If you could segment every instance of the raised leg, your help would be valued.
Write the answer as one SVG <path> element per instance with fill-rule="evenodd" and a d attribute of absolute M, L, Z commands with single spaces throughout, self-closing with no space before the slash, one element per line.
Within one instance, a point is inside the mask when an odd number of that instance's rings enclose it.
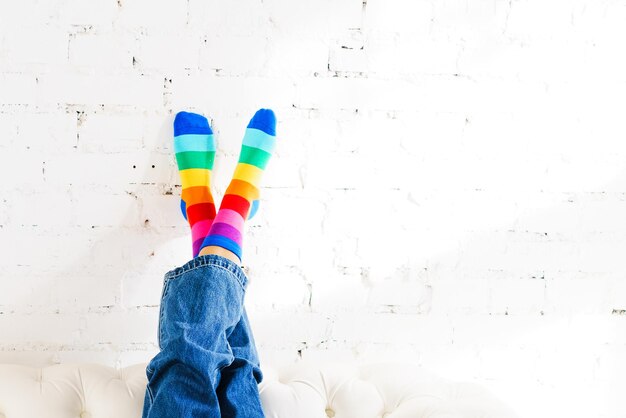
<path fill-rule="evenodd" d="M 246 276 L 237 264 L 219 255 L 207 255 L 195 258 L 184 265 L 166 274 L 161 302 L 158 337 L 161 350 L 149 363 L 146 370 L 148 379 L 143 418 L 200 417 L 221 417 L 220 404 L 217 392 L 223 369 L 233 363 L 235 358 L 227 339 L 243 315 L 243 301 L 247 284 Z"/>
<path fill-rule="evenodd" d="M 240 266 L 245 221 L 255 214 L 258 207 L 260 179 L 275 145 L 275 116 L 270 109 L 261 109 L 254 116 L 246 129 L 238 166 L 217 214 L 209 208 L 214 200 L 194 199 L 201 194 L 187 192 L 181 206 L 191 225 L 194 244 L 194 258 L 186 264 L 167 273 L 164 280 L 159 321 L 158 338 L 160 351 L 149 363 L 146 369 L 148 380 L 142 418 L 189 417 L 264 418 L 257 384 L 263 379 L 253 336 L 243 302 L 248 279 Z M 185 131 L 175 139 L 179 142 L 177 157 L 185 190 L 201 186 L 210 195 L 210 172 L 212 161 L 195 166 L 199 153 L 215 147 L 206 145 L 205 136 L 201 138 Z M 183 114 L 180 120 L 197 122 L 204 127 L 204 121 L 196 115 Z"/>
<path fill-rule="evenodd" d="M 246 311 L 245 306 L 241 318 L 232 333 L 228 338 L 235 359 L 230 365 L 223 369 L 221 379 L 217 392 L 222 418 L 251 418 L 264 417 L 258 390 L 258 385 L 263 379 L 255 344 Z"/>

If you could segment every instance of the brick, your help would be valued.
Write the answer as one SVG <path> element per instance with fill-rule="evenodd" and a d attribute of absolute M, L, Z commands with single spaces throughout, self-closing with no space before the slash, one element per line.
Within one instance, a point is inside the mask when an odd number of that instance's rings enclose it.
<path fill-rule="evenodd" d="M 248 292 L 248 298 L 254 301 L 255 306 L 262 307 L 270 307 L 274 309 L 297 307 L 306 305 L 310 296 L 308 288 L 300 275 L 295 272 L 291 274 L 266 274 L 255 279 L 254 293 Z"/>
<path fill-rule="evenodd" d="M 37 343 L 50 344 L 70 344 L 78 340 L 80 326 L 80 317 L 73 314 L 50 313 L 40 314 L 3 313 L 0 317 L 0 326 L 3 330 L 0 342 L 3 344 L 13 344 L 27 342 L 31 344 Z M 17 328 L 15 325 L 17 323 L 23 324 Z"/>
<path fill-rule="evenodd" d="M 140 212 L 140 220 L 148 220 L 151 227 L 176 227 L 189 226 L 183 217 L 180 207 L 180 196 L 176 194 L 169 195 L 160 193 L 155 195 L 139 195 L 139 200 L 141 205 Z"/>
<path fill-rule="evenodd" d="M 265 68 L 264 63 L 268 60 L 265 52 L 268 45 L 267 38 L 257 36 L 243 37 L 231 37 L 227 43 L 218 35 L 207 37 L 199 48 L 200 57 L 198 62 L 201 69 L 215 70 L 228 75 L 252 75 L 257 74 Z"/>
<path fill-rule="evenodd" d="M 200 48 L 203 44 L 202 41 L 196 33 L 184 31 L 179 34 L 151 34 L 147 36 L 141 36 L 138 40 L 130 61 L 135 60 L 134 66 L 143 71 L 160 73 L 164 71 L 169 75 L 178 73 L 182 69 L 195 69 L 199 67 Z"/>
<path fill-rule="evenodd" d="M 29 367 L 43 367 L 54 363 L 57 358 L 52 350 L 39 350 L 41 351 L 22 349 L 19 351 L 12 350 L 9 348 L 7 350 L 0 351 L 0 360 L 2 363 L 13 364 L 20 364 Z"/>
<path fill-rule="evenodd" d="M 81 105 L 110 105 L 143 106 L 150 108 L 161 106 L 163 102 L 163 78 L 159 76 L 137 75 L 133 74 L 117 75 L 99 75 L 64 72 L 57 72 L 44 75 L 39 78 L 41 101 L 45 103 L 65 103 Z"/>
<path fill-rule="evenodd" d="M 294 313 L 288 316 L 288 321 L 281 313 L 255 312 L 253 316 L 250 314 L 250 320 L 251 326 L 254 331 L 255 338 L 267 344 L 271 342 L 273 346 L 280 346 L 289 341 L 306 341 L 310 344 L 314 344 L 329 338 L 331 322 L 327 316 L 322 314 L 312 314 Z"/>
<path fill-rule="evenodd" d="M 378 284 L 373 286 L 370 293 L 368 303 L 377 308 L 377 310 L 386 312 L 388 311 L 402 313 L 428 313 L 431 309 L 431 300 L 432 290 L 430 286 L 406 280 L 400 281 L 396 280 L 395 283 L 391 282 L 384 285 Z"/>
<path fill-rule="evenodd" d="M 173 78 L 171 85 L 172 99 L 171 106 L 177 109 L 193 106 L 205 108 L 207 113 L 216 117 L 222 112 L 227 111 L 240 113 L 244 115 L 244 126 L 257 109 L 261 107 L 269 107 L 276 111 L 280 118 L 282 109 L 290 106 L 294 103 L 295 87 L 287 80 L 276 78 L 250 76 L 245 78 L 235 77 L 222 77 L 190 75 Z M 221 100 L 207 103 L 207 97 L 219 97 Z M 212 110 L 220 108 L 220 112 Z"/>
<path fill-rule="evenodd" d="M 311 286 L 311 308 L 316 312 L 339 312 L 343 313 L 366 308 L 368 301 L 369 290 L 364 286 L 360 277 L 353 275 L 341 274 L 336 272 L 318 276 L 313 278 Z"/>
<path fill-rule="evenodd" d="M 227 3 L 215 1 L 190 0 L 188 3 L 188 24 L 194 30 L 203 33 L 222 33 L 227 36 L 245 36 L 262 31 L 265 27 L 264 23 L 268 21 L 269 14 L 267 8 L 267 4 L 260 3 L 255 1 L 249 0 L 236 4 Z"/>
<path fill-rule="evenodd" d="M 159 272 L 162 274 L 149 274 L 143 270 L 137 271 L 126 271 L 123 276 L 121 282 L 121 302 L 125 308 L 130 308 L 148 306 L 159 306 L 160 300 L 162 289 L 162 277 L 166 271 Z"/>
<path fill-rule="evenodd" d="M 41 187 L 45 179 L 45 156 L 39 153 L 20 150 L 16 150 L 10 153 L 2 153 L 0 156 L 0 173 L 4 179 L 11 178 L 11 183 L 1 184 L 2 189 L 13 189 L 23 187 L 26 191 L 30 187 Z"/>
<path fill-rule="evenodd" d="M 178 0 L 165 3 L 156 3 L 146 0 L 137 0 L 130 2 L 123 2 L 117 5 L 117 15 L 115 21 L 115 27 L 133 30 L 140 28 L 146 28 L 152 33 L 175 33 L 177 29 L 186 24 L 188 17 L 188 1 Z"/>
<path fill-rule="evenodd" d="M 364 22 L 365 26 L 371 32 L 383 34 L 387 34 L 391 33 L 404 35 L 411 34 L 427 35 L 432 26 L 432 22 L 434 15 L 434 6 L 430 2 L 424 1 L 396 0 L 391 1 L 377 0 L 368 0 L 365 5 Z"/>
<path fill-rule="evenodd" d="M 111 26 L 115 18 L 118 11 L 118 4 L 115 2 L 99 2 L 89 5 L 79 0 L 71 0 L 60 3 L 60 6 L 58 19 L 60 23 L 72 25 L 91 26 L 106 28 Z"/>
<path fill-rule="evenodd" d="M 70 152 L 76 146 L 77 140 L 77 114 L 72 111 L 68 111 L 57 110 L 50 112 L 21 112 L 12 116 L 17 126 L 17 136 L 15 144 L 15 149 L 38 151 L 46 153 L 42 160 L 45 161 L 45 156 L 54 154 Z"/>
<path fill-rule="evenodd" d="M 420 346 L 418 352 L 419 364 L 427 370 L 436 371 L 437 375 L 448 379 L 460 381 L 476 381 L 481 374 L 481 366 L 479 354 L 481 350 L 455 346 L 429 346 L 425 344 Z"/>
<path fill-rule="evenodd" d="M 332 337 L 338 340 L 361 341 L 362 335 L 369 335 L 368 341 L 393 344 L 411 343 L 415 344 L 426 341 L 434 345 L 441 345 L 450 344 L 452 337 L 452 330 L 447 324 L 447 320 L 442 317 L 407 315 L 402 315 L 389 313 L 385 314 L 352 314 L 346 313 L 337 318 L 334 322 L 332 330 Z"/>
<path fill-rule="evenodd" d="M 414 109 L 419 107 L 423 104 L 422 99 L 412 99 L 411 97 L 421 97 L 420 88 L 417 84 L 409 82 L 359 78 L 314 78 L 300 86 L 295 103 L 297 107 L 308 108 L 354 109 L 392 110 L 404 108 Z"/>
<path fill-rule="evenodd" d="M 16 73 L 4 73 L 0 73 L 0 90 L 1 104 L 27 104 L 35 102 L 39 96 L 40 89 L 38 77 L 30 74 Z"/>
<path fill-rule="evenodd" d="M 107 345 L 95 345 L 91 346 L 87 345 L 84 349 L 73 349 L 67 350 L 59 349 L 54 351 L 54 358 L 55 364 L 76 363 L 91 363 L 112 365 L 109 367 L 115 367 L 117 363 L 118 353 L 111 351 Z"/>
<path fill-rule="evenodd" d="M 536 17 L 534 8 L 537 4 L 533 1 L 510 3 L 505 30 L 507 35 L 516 39 L 527 40 L 547 40 L 552 39 L 559 34 L 561 30 L 568 32 L 572 31 L 570 16 L 571 12 L 571 3 L 564 1 L 558 1 L 551 4 L 539 18 L 534 20 L 535 24 L 531 29 L 525 24 L 528 20 Z"/>
<path fill-rule="evenodd" d="M 324 74 L 328 71 L 329 59 L 329 48 L 327 43 L 323 40 L 314 38 L 303 37 L 284 38 L 282 42 L 276 43 L 264 43 L 262 68 L 264 72 L 269 74 L 274 73 L 309 74 Z M 211 53 L 210 49 L 206 53 Z M 261 58 L 257 58 L 257 63 Z"/>
<path fill-rule="evenodd" d="M 64 272 L 47 272 L 43 277 L 37 277 L 35 272 L 31 273 L 29 279 L 19 285 L 13 280 L 6 279 L 5 297 L 0 302 L 4 309 L 19 310 L 27 306 L 29 310 L 51 314 L 60 309 L 67 313 L 72 312 L 85 311 L 91 307 L 115 305 L 118 285 L 117 281 L 111 279 L 105 275 L 86 275 L 68 276 L 67 271 Z"/>
<path fill-rule="evenodd" d="M 592 314 L 603 313 L 607 314 L 611 312 L 613 308 L 609 305 L 610 289 L 607 281 L 600 281 L 592 277 L 586 278 L 568 278 L 565 273 L 562 277 L 546 281 L 546 304 L 548 313 L 581 313 Z"/>
<path fill-rule="evenodd" d="M 72 232 L 61 233 L 48 230 L 36 225 L 11 225 L 10 219 L 7 226 L 3 226 L 3 248 L 5 249 L 6 265 L 5 270 L 18 275 L 44 273 L 49 273 L 50 267 L 48 264 L 40 264 L 34 263 L 32 254 L 31 245 L 32 241 L 37 241 L 42 247 L 47 249 L 46 254 L 46 259 L 50 260 L 60 256 L 61 251 L 66 259 L 68 254 L 78 254 L 72 251 L 82 250 L 84 243 L 76 236 L 74 236 L 75 240 L 68 240 L 67 237 Z M 28 267 L 25 272 L 24 267 Z"/>
<path fill-rule="evenodd" d="M 46 191 L 27 194 L 25 193 L 11 200 L 11 204 L 7 213 L 8 220 L 13 225 L 62 226 L 69 226 L 72 222 L 72 196 L 67 189 L 59 189 L 52 191 Z M 47 207 L 53 207 L 55 210 L 42 210 L 42 206 Z"/>
<path fill-rule="evenodd" d="M 461 45 L 452 43 L 448 41 L 436 41 L 431 38 L 421 37 L 403 37 L 388 39 L 375 39 L 367 43 L 364 49 L 367 64 L 360 67 L 376 73 L 397 77 L 404 74 L 454 74 L 459 72 L 458 57 L 463 51 Z M 357 51 L 348 51 L 354 53 Z"/>
<path fill-rule="evenodd" d="M 46 169 L 45 179 L 52 184 L 98 185 L 109 187 L 118 187 L 119 193 L 133 192 L 133 189 L 142 184 L 160 183 L 175 184 L 174 175 L 178 173 L 174 171 L 174 156 L 142 152 L 106 154 L 89 153 L 91 154 L 70 153 L 46 159 L 45 164 Z M 106 167 L 108 176 L 103 180 L 100 173 Z M 125 190 L 125 186 L 130 186 Z"/>
<path fill-rule="evenodd" d="M 0 21 L 3 27 L 9 29 L 15 29 L 19 28 L 23 30 L 26 24 L 30 28 L 38 26 L 37 24 L 48 24 L 53 21 L 61 4 L 61 1 L 52 1 L 42 4 L 35 0 L 26 0 L 9 8 L 3 13 Z"/>
<path fill-rule="evenodd" d="M 3 66 L 16 70 L 23 69 L 39 70 L 60 67 L 67 59 L 67 50 L 68 34 L 63 30 L 53 25 L 38 25 L 40 26 L 28 28 L 28 36 L 23 36 L 24 28 L 4 31 L 3 41 L 2 43 L 4 47 Z M 25 21 L 33 21 L 27 18 Z"/>
<path fill-rule="evenodd" d="M 96 32 L 94 33 L 79 33 L 75 34 L 69 38 L 69 45 L 67 50 L 68 60 L 71 65 L 80 68 L 96 68 L 101 71 L 104 70 L 113 71 L 128 70 L 132 68 L 133 64 L 133 58 L 132 54 L 133 46 L 133 42 L 127 38 L 111 33 L 104 33 Z"/>
<path fill-rule="evenodd" d="M 328 69 L 334 71 L 365 72 L 369 72 L 369 49 L 366 53 L 363 37 L 360 31 L 352 30 L 350 36 L 344 40 L 342 39 L 336 41 L 336 45 L 331 46 L 328 59 Z"/>
<path fill-rule="evenodd" d="M 5 140 L 0 146 L 0 147 L 4 148 L 8 148 L 11 146 L 15 146 L 16 137 L 18 136 L 18 131 L 17 124 L 15 121 L 15 116 L 4 113 L 0 113 L 0 134 Z"/>
<path fill-rule="evenodd" d="M 109 112 L 103 113 L 86 113 L 75 116 L 75 124 L 81 124 L 77 129 L 79 137 L 76 140 L 78 149 L 82 152 L 91 153 L 116 153 L 137 151 L 142 149 L 143 128 L 143 124 L 140 119 L 141 116 L 135 113 L 113 113 Z"/>
<path fill-rule="evenodd" d="M 357 2 L 351 2 L 346 0 L 336 1 L 322 0 L 324 1 L 307 1 L 296 4 L 288 2 L 274 1 L 266 3 L 267 12 L 274 26 L 283 33 L 301 35 L 315 33 L 325 33 L 330 30 L 334 32 L 339 30 L 357 27 L 361 24 L 361 4 Z"/>
<path fill-rule="evenodd" d="M 545 309 L 546 303 L 546 285 L 545 280 L 529 278 L 512 278 L 491 280 L 489 284 L 490 289 L 490 313 L 497 314 L 505 313 L 514 315 L 521 314 L 539 314 Z"/>
<path fill-rule="evenodd" d="M 133 197 L 126 194 L 122 195 L 103 195 L 99 194 L 89 195 L 85 194 L 82 199 L 74 203 L 73 208 L 74 214 L 73 221 L 74 225 L 83 226 L 95 225 L 102 226 L 109 226 L 118 224 L 127 225 L 139 225 L 139 213 L 136 200 Z"/>
<path fill-rule="evenodd" d="M 521 315 L 515 316 L 507 315 L 473 315 L 471 316 L 456 316 L 450 320 L 453 328 L 453 344 L 465 347 L 469 346 L 477 348 L 489 345 L 518 345 L 522 342 L 540 342 L 544 343 L 548 341 L 553 343 L 558 336 L 545 329 L 550 324 L 548 320 L 538 315 Z M 543 342 L 540 337 L 545 338 Z"/>
<path fill-rule="evenodd" d="M 158 308 L 153 308 L 149 311 L 113 311 L 109 312 L 105 315 L 93 313 L 81 315 L 81 318 L 84 322 L 84 326 L 81 332 L 80 341 L 84 343 L 107 343 L 120 344 L 132 342 L 144 342 L 148 343 L 154 340 L 157 332 Z"/>
<path fill-rule="evenodd" d="M 436 278 L 432 283 L 432 314 L 439 314 L 451 313 L 482 314 L 488 313 L 490 309 L 490 282 L 486 279 L 477 279 L 462 277 L 445 277 L 442 279 Z"/>
<path fill-rule="evenodd" d="M 541 366 L 537 364 L 540 354 L 534 350 L 515 347 L 498 347 L 489 346 L 481 348 L 479 356 L 481 367 L 480 376 L 486 379 L 501 380 L 505 380 L 513 376 L 524 376 L 524 378 L 541 378 L 542 374 Z M 515 361 L 511 361 L 514 357 Z"/>

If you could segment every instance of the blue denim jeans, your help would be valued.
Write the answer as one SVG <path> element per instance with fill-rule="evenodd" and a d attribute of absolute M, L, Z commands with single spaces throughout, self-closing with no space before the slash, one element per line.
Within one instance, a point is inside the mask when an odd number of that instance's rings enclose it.
<path fill-rule="evenodd" d="M 214 418 L 224 417 L 251 418 L 264 417 L 257 385 L 263 378 L 253 337 L 243 302 L 248 279 L 242 269 L 234 262 L 226 258 L 211 254 L 197 257 L 185 264 L 165 274 L 161 299 L 158 329 L 158 340 L 160 351 L 151 359 L 146 368 L 147 383 L 142 418 Z"/>

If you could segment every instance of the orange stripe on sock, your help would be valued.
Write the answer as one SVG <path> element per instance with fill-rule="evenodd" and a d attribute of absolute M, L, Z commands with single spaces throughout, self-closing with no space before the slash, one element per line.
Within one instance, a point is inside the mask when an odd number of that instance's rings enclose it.
<path fill-rule="evenodd" d="M 238 195 L 244 198 L 250 202 L 259 199 L 260 193 L 258 188 L 246 181 L 235 179 L 233 179 L 229 185 L 225 193 L 230 194 Z"/>
<path fill-rule="evenodd" d="M 188 207 L 189 206 L 199 202 L 206 203 L 204 202 L 215 203 L 208 187 L 204 186 L 196 186 L 183 189 L 181 193 L 181 199 L 185 201 Z"/>

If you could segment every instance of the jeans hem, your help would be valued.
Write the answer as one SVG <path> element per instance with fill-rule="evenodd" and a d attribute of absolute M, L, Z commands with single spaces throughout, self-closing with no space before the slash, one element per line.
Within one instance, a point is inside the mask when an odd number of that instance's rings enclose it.
<path fill-rule="evenodd" d="M 247 286 L 248 280 L 247 276 L 241 267 L 231 260 L 222 256 L 215 254 L 207 254 L 205 255 L 197 256 L 183 265 L 172 270 L 166 273 L 164 279 L 166 281 L 173 279 L 191 270 L 208 266 L 215 266 L 220 267 L 230 272 L 239 283 L 244 290 Z"/>

